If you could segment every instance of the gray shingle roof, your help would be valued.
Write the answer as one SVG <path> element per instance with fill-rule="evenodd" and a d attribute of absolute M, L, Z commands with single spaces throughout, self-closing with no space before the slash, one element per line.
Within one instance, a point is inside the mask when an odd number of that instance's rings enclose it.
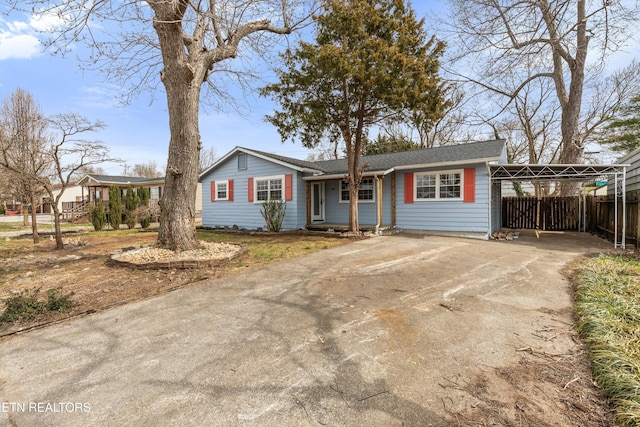
<path fill-rule="evenodd" d="M 275 154 L 252 149 L 245 149 L 247 150 L 283 162 L 302 168 L 313 169 L 318 169 L 317 162 L 312 162 L 288 157 Z"/>
<path fill-rule="evenodd" d="M 368 156 L 362 156 L 360 164 L 362 166 L 368 163 L 367 170 L 376 171 L 387 170 L 396 167 L 468 161 L 492 159 L 499 159 L 503 152 L 506 140 L 491 140 L 486 141 L 438 147 Z M 328 174 L 347 173 L 347 163 L 345 159 L 312 162 L 315 167 Z"/>
<path fill-rule="evenodd" d="M 387 171 L 393 168 L 404 168 L 412 166 L 435 164 L 468 162 L 494 160 L 498 160 L 502 156 L 505 145 L 505 140 L 489 140 L 491 141 L 476 142 L 432 148 L 367 156 L 362 156 L 360 166 L 368 165 L 365 171 Z M 302 169 L 306 169 L 311 172 L 318 171 L 324 175 L 341 174 L 347 174 L 347 160 L 343 159 L 320 161 L 310 161 L 302 160 L 257 150 L 240 147 L 236 147 L 234 150 L 220 159 L 200 175 L 200 179 L 214 169 L 219 163 L 224 161 L 231 153 L 240 150 L 251 153 Z"/>

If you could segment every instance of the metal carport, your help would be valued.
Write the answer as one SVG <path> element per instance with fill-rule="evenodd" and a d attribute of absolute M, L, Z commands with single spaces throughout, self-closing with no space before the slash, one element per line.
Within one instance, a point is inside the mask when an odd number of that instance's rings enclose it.
<path fill-rule="evenodd" d="M 624 250 L 626 237 L 626 168 L 630 165 L 622 164 L 606 165 L 576 164 L 491 164 L 490 169 L 491 181 L 573 181 L 582 182 L 605 179 L 614 179 L 615 199 L 614 247 L 618 248 L 618 197 L 622 197 L 622 232 L 620 245 Z"/>

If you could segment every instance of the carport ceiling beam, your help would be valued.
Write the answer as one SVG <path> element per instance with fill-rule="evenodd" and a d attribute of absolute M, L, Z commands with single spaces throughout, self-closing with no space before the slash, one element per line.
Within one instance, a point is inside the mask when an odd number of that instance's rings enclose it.
<path fill-rule="evenodd" d="M 593 180 L 610 176 L 619 176 L 624 174 L 627 165 L 592 165 L 550 164 L 546 165 L 536 164 L 527 164 L 523 165 L 513 164 L 506 164 L 504 165 L 491 165 L 491 178 L 495 180 L 556 180 L 560 179 L 565 180 L 579 180 L 586 181 Z"/>

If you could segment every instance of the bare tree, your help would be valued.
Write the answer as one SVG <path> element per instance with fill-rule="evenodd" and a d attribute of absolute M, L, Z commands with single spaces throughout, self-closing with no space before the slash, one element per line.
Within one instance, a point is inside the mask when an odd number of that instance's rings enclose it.
<path fill-rule="evenodd" d="M 215 163 L 216 159 L 215 148 L 211 147 L 207 149 L 202 149 L 200 153 L 200 162 L 199 160 L 200 173 L 208 168 Z"/>
<path fill-rule="evenodd" d="M 103 168 L 99 166 L 93 165 L 87 165 L 78 170 L 79 173 L 78 178 L 82 178 L 82 176 L 91 174 L 92 175 L 105 175 L 105 172 Z"/>
<path fill-rule="evenodd" d="M 86 167 L 107 162 L 119 162 L 119 160 L 108 156 L 109 148 L 100 142 L 81 139 L 81 136 L 89 132 L 93 132 L 104 128 L 104 124 L 99 121 L 93 122 L 82 116 L 72 113 L 54 115 L 49 121 L 50 127 L 55 134 L 49 147 L 47 154 L 51 157 L 54 167 L 51 176 L 38 178 L 52 202 L 52 207 L 54 214 L 56 249 L 64 249 L 61 232 L 59 204 L 64 192 L 72 182 L 78 171 Z M 57 191 L 54 195 L 54 183 L 58 184 Z"/>
<path fill-rule="evenodd" d="M 29 92 L 18 88 L 5 100 L 0 113 L 0 120 L 2 124 L 0 128 L 0 162 L 9 173 L 14 193 L 19 195 L 22 203 L 24 222 L 28 225 L 28 209 L 30 205 L 32 218 L 31 222 L 33 242 L 38 244 L 39 238 L 37 227 L 37 208 L 39 203 L 38 196 L 43 191 L 41 183 L 34 177 L 47 175 L 52 164 L 50 158 L 46 155 L 47 135 L 46 131 L 47 125 L 46 119 L 38 105 Z"/>
<path fill-rule="evenodd" d="M 97 142 L 84 140 L 80 138 L 83 134 L 101 129 L 105 126 L 100 121 L 92 122 L 85 118 L 76 114 L 70 113 L 57 115 L 47 120 L 48 127 L 51 131 L 46 138 L 46 144 L 38 147 L 36 154 L 44 159 L 50 167 L 36 170 L 31 169 L 23 170 L 19 163 L 14 162 L 12 155 L 16 151 L 8 138 L 4 137 L 0 138 L 0 165 L 16 174 L 23 176 L 25 180 L 36 185 L 46 193 L 51 201 L 54 215 L 56 249 L 63 249 L 64 245 L 61 234 L 59 203 L 66 189 L 71 183 L 78 171 L 105 162 L 115 162 L 119 160 L 108 156 L 108 148 L 103 144 Z"/>
<path fill-rule="evenodd" d="M 552 82 L 556 100 L 560 108 L 560 121 L 559 130 L 560 148 L 558 161 L 562 163 L 579 163 L 583 154 L 586 135 L 581 126 L 586 83 L 601 72 L 608 54 L 620 48 L 626 41 L 638 22 L 637 5 L 619 0 L 600 2 L 588 2 L 584 0 L 525 0 L 514 2 L 503 0 L 450 0 L 451 13 L 444 25 L 450 30 L 452 36 L 448 46 L 457 48 L 456 68 L 465 72 L 455 73 L 464 80 L 472 82 L 485 90 L 501 95 L 506 99 L 502 104 L 504 109 L 532 82 L 543 79 Z M 600 54 L 590 61 L 589 55 Z"/>
<path fill-rule="evenodd" d="M 230 73 L 233 79 L 242 81 L 253 74 L 232 69 L 228 60 L 239 57 L 248 61 L 245 48 L 264 53 L 274 50 L 274 39 L 270 35 L 287 35 L 311 14 L 304 5 L 314 0 L 211 0 L 204 2 L 149 0 L 138 2 L 115 2 L 108 0 L 9 0 L 10 6 L 29 12 L 34 9 L 42 13 L 51 13 L 65 22 L 49 43 L 62 52 L 80 40 L 86 42 L 92 47 L 92 55 L 88 60 L 92 66 L 104 70 L 108 78 L 124 81 L 131 90 L 126 95 L 132 96 L 149 89 L 155 90 L 162 82 L 167 98 L 170 135 L 164 192 L 160 204 L 161 213 L 157 245 L 175 250 L 190 250 L 198 247 L 195 228 L 195 204 L 201 146 L 198 120 L 202 86 L 206 87 L 209 102 L 215 109 L 230 99 L 225 89 Z M 211 80 L 216 76 L 225 78 Z"/>
<path fill-rule="evenodd" d="M 151 178 L 161 177 L 162 173 L 158 169 L 157 163 L 153 159 L 148 161 L 140 164 L 135 164 L 132 169 L 132 176 L 138 177 Z"/>

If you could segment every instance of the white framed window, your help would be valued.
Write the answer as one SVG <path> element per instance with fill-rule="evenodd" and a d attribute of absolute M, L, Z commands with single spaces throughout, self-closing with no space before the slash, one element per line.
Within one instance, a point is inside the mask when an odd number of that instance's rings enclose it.
<path fill-rule="evenodd" d="M 358 203 L 362 202 L 366 203 L 375 201 L 374 180 L 373 178 L 363 178 L 360 183 L 358 194 Z M 350 201 L 349 185 L 348 181 L 341 181 L 340 201 L 341 203 L 345 203 Z"/>
<path fill-rule="evenodd" d="M 149 190 L 150 199 L 152 200 L 156 200 L 160 199 L 161 191 L 160 192 L 160 187 L 150 187 Z"/>
<path fill-rule="evenodd" d="M 215 200 L 228 200 L 229 198 L 229 189 L 228 182 L 229 181 L 226 180 L 222 181 L 216 181 L 215 184 L 215 189 L 216 193 L 215 196 Z"/>
<path fill-rule="evenodd" d="M 463 186 L 463 174 L 462 170 L 455 170 L 453 171 L 429 172 L 415 174 L 414 192 L 415 200 L 419 201 L 438 200 L 462 200 L 463 194 L 462 190 Z"/>
<path fill-rule="evenodd" d="M 261 203 L 271 200 L 284 201 L 284 175 L 278 175 L 280 176 L 262 177 L 255 178 L 254 190 L 255 194 L 254 201 L 257 203 Z"/>

